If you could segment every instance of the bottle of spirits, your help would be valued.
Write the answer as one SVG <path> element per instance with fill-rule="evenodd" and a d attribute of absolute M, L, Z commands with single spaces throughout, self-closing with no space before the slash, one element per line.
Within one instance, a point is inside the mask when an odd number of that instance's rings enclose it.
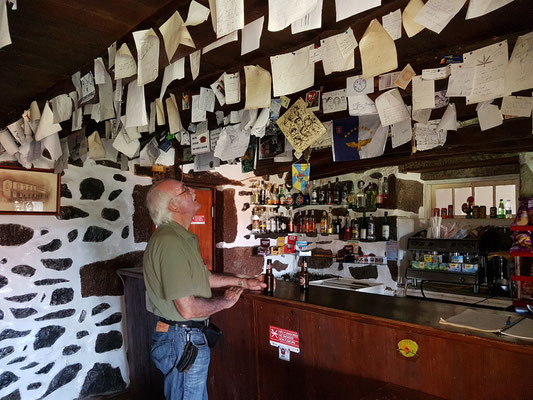
<path fill-rule="evenodd" d="M 367 240 L 370 241 L 375 241 L 376 239 L 375 225 L 374 220 L 372 215 L 370 214 L 368 219 L 367 228 Z"/>
<path fill-rule="evenodd" d="M 259 204 L 264 205 L 266 200 L 266 193 L 264 181 L 261 181 L 260 190 L 260 198 Z"/>
<path fill-rule="evenodd" d="M 260 218 L 257 214 L 257 213 L 253 211 L 252 214 L 252 233 L 260 233 Z"/>
<path fill-rule="evenodd" d="M 279 188 L 279 204 L 281 205 L 285 205 L 286 203 L 286 199 L 284 189 L 284 184 L 281 184 Z"/>
<path fill-rule="evenodd" d="M 272 213 L 270 219 L 270 224 L 271 228 L 270 228 L 272 233 L 277 233 L 277 224 L 276 217 L 274 213 Z"/>
<path fill-rule="evenodd" d="M 325 204 L 326 204 L 326 188 L 324 184 L 324 180 L 322 178 L 320 181 L 321 186 L 319 187 L 318 194 L 318 204 L 322 205 Z"/>
<path fill-rule="evenodd" d="M 372 209 L 376 208 L 376 194 L 375 185 L 373 182 L 369 182 L 367 186 L 364 191 L 366 198 L 366 208 L 371 209 Z"/>
<path fill-rule="evenodd" d="M 349 217 L 346 217 L 344 232 L 344 236 L 343 240 L 350 240 L 352 237 L 351 225 Z"/>
<path fill-rule="evenodd" d="M 385 208 L 390 208 L 389 201 L 389 187 L 388 178 L 384 177 L 382 182 L 382 186 L 380 191 L 382 198 L 382 207 Z"/>
<path fill-rule="evenodd" d="M 362 217 L 361 221 L 359 234 L 360 238 L 360 240 L 367 240 L 367 227 L 366 214 L 364 211 Z"/>
<path fill-rule="evenodd" d="M 313 211 L 310 211 L 310 214 L 308 218 L 308 232 L 310 233 L 314 233 L 316 232 L 315 223 L 315 219 Z"/>
<path fill-rule="evenodd" d="M 355 182 L 351 182 L 351 190 L 348 196 L 348 207 L 353 210 L 357 208 L 356 203 L 356 189 Z"/>
<path fill-rule="evenodd" d="M 328 232 L 328 219 L 326 211 L 323 211 L 320 227 L 320 233 L 325 234 L 329 233 Z"/>
<path fill-rule="evenodd" d="M 329 209 L 328 220 L 328 234 L 332 234 L 333 232 L 332 210 L 331 206 Z"/>
<path fill-rule="evenodd" d="M 382 186 L 381 179 L 378 180 L 376 195 L 376 207 L 379 208 L 383 208 L 383 203 Z"/>
<path fill-rule="evenodd" d="M 295 232 L 293 215 L 292 214 L 292 210 L 289 210 L 289 216 L 288 231 L 289 233 L 293 233 Z"/>
<path fill-rule="evenodd" d="M 341 195 L 341 204 L 344 206 L 348 206 L 349 191 L 348 182 L 345 182 L 343 186 L 342 184 Z"/>
<path fill-rule="evenodd" d="M 278 192 L 277 185 L 275 184 L 272 185 L 271 196 L 271 204 L 275 205 L 279 204 Z"/>
<path fill-rule="evenodd" d="M 287 219 L 283 213 L 280 213 L 279 219 L 280 221 L 280 227 L 279 232 L 283 233 L 287 233 Z"/>
<path fill-rule="evenodd" d="M 305 200 L 304 195 L 300 190 L 295 196 L 294 205 L 296 207 L 301 207 L 305 204 Z"/>
<path fill-rule="evenodd" d="M 388 218 L 388 212 L 385 212 L 384 214 L 384 218 L 382 228 L 382 239 L 385 241 L 389 241 L 390 239 L 390 224 Z"/>
<path fill-rule="evenodd" d="M 359 240 L 360 236 L 359 232 L 360 232 L 358 219 L 357 216 L 358 215 L 355 215 L 353 221 L 352 219 L 351 234 L 351 239 L 355 240 Z"/>
<path fill-rule="evenodd" d="M 267 262 L 265 278 L 266 287 L 265 288 L 265 294 L 270 295 L 274 294 L 274 278 L 272 268 L 272 260 L 268 258 Z"/>
<path fill-rule="evenodd" d="M 307 184 L 303 192 L 304 200 L 304 205 L 309 205 L 310 203 L 310 188 Z"/>
<path fill-rule="evenodd" d="M 317 205 L 318 203 L 318 191 L 316 185 L 316 181 L 313 181 L 311 193 L 311 199 L 310 204 L 313 205 Z"/>
<path fill-rule="evenodd" d="M 269 183 L 266 184 L 265 195 L 265 204 L 270 205 L 272 200 L 271 199 L 271 184 Z"/>
<path fill-rule="evenodd" d="M 260 217 L 260 233 L 267 233 L 266 228 L 266 222 L 267 218 L 266 213 L 267 212 L 263 211 Z"/>
<path fill-rule="evenodd" d="M 337 205 L 341 203 L 341 185 L 339 181 L 339 179 L 337 176 L 333 189 L 333 204 L 337 204 Z"/>
<path fill-rule="evenodd" d="M 328 181 L 327 189 L 326 194 L 326 204 L 331 205 L 333 204 L 333 189 L 331 181 Z"/>
<path fill-rule="evenodd" d="M 265 233 L 270 233 L 272 232 L 271 227 L 271 218 L 268 212 L 265 213 L 266 228 Z"/>
<path fill-rule="evenodd" d="M 358 190 L 356 196 L 356 206 L 358 210 L 362 210 L 366 208 L 366 197 L 364 193 L 364 185 L 365 185 L 364 181 L 360 180 L 359 182 L 358 180 Z"/>
<path fill-rule="evenodd" d="M 291 190 L 287 189 L 286 198 L 285 202 L 287 207 L 293 207 L 294 205 L 294 197 L 292 192 L 292 188 L 290 189 Z"/>

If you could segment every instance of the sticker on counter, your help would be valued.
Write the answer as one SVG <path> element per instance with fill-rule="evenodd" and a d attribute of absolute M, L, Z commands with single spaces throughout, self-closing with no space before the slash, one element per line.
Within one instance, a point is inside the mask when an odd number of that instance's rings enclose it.
<path fill-rule="evenodd" d="M 404 339 L 398 342 L 398 349 L 399 351 L 403 356 L 408 358 L 413 357 L 417 354 L 418 350 L 418 346 L 416 342 L 408 339 Z"/>
<path fill-rule="evenodd" d="M 196 225 L 205 224 L 206 219 L 205 216 L 206 215 L 195 215 L 192 220 L 191 225 Z"/>
<path fill-rule="evenodd" d="M 269 335 L 270 345 L 276 347 L 282 347 L 296 353 L 300 353 L 299 342 L 299 333 L 297 332 L 273 326 L 269 326 Z"/>

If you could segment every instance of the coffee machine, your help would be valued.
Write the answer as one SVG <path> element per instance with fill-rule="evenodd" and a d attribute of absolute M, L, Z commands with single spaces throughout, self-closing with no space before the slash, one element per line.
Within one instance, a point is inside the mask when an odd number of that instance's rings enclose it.
<path fill-rule="evenodd" d="M 511 284 L 512 270 L 514 267 L 513 262 L 512 264 L 513 259 L 508 252 L 499 252 L 497 253 L 489 253 L 487 265 L 487 282 L 489 293 L 494 296 L 511 296 Z"/>

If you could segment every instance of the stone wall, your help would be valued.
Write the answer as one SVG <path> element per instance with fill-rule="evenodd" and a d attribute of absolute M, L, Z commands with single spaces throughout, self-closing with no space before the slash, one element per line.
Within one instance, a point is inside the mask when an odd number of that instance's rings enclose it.
<path fill-rule="evenodd" d="M 145 242 L 135 240 L 132 216 L 134 212 L 133 188 L 151 184 L 151 179 L 137 177 L 130 173 L 96 164 L 89 159 L 82 168 L 69 165 L 62 178 L 61 216 L 30 216 L 2 215 L 0 221 L 0 399 L 62 399 L 80 398 L 124 390 L 129 382 L 125 350 L 127 346 L 123 335 L 125 318 L 122 302 L 122 286 L 115 272 L 117 268 L 141 265 Z"/>

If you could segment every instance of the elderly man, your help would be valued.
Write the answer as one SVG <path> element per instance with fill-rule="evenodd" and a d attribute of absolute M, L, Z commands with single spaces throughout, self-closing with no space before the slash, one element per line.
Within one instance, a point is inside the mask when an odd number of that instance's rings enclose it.
<path fill-rule="evenodd" d="M 209 316 L 219 311 L 232 307 L 238 300 L 244 289 L 259 290 L 265 287 L 263 275 L 260 279 L 246 279 L 212 273 L 208 270 L 203 262 L 199 249 L 197 236 L 187 230 L 200 205 L 196 200 L 195 191 L 179 181 L 169 179 L 154 184 L 147 194 L 147 206 L 152 220 L 158 227 L 151 237 L 144 254 L 144 277 L 147 293 L 155 313 L 159 318 L 152 339 L 152 360 L 165 376 L 164 391 L 167 399 L 207 399 L 206 381 L 210 357 L 210 351 L 203 329 L 208 323 Z M 199 350 L 192 366 L 185 372 L 180 372 L 178 368 L 185 349 L 188 341 Z M 229 287 L 222 296 L 212 297 L 211 288 Z"/>

